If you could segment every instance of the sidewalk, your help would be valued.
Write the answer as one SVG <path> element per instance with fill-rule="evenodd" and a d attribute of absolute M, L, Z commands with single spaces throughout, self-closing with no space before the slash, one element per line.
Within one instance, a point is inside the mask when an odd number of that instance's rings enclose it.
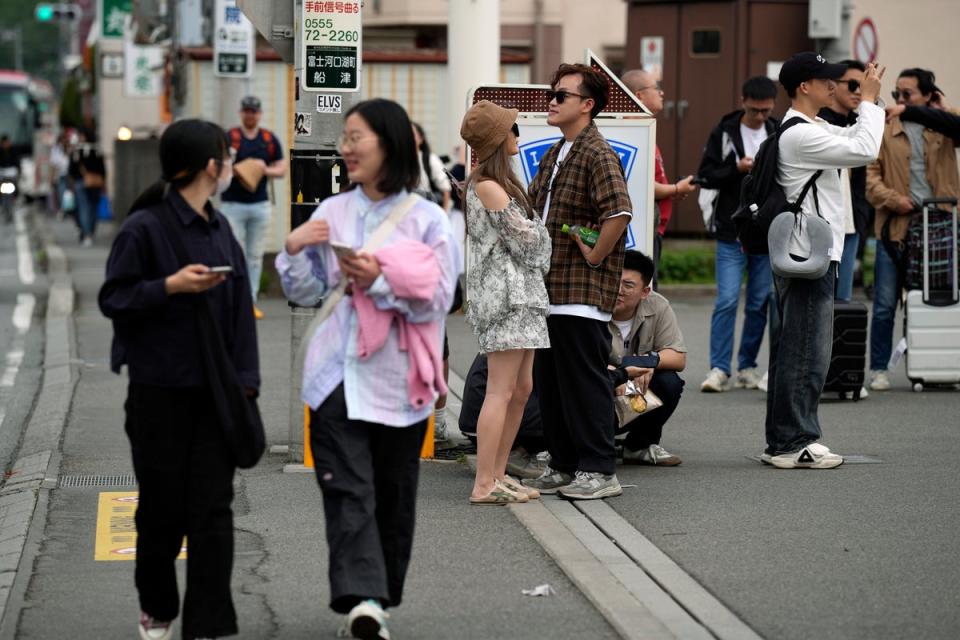
<path fill-rule="evenodd" d="M 106 228 L 95 248 L 77 248 L 74 230 L 65 223 L 54 223 L 58 239 L 67 254 L 76 287 L 74 338 L 80 373 L 64 437 L 60 484 L 80 476 L 99 476 L 102 486 L 51 489 L 45 522 L 35 522 L 31 532 L 38 554 L 26 591 L 15 638 L 60 638 L 66 628 L 83 638 L 132 638 L 138 611 L 132 561 L 94 561 L 94 540 L 99 492 L 135 490 L 125 475 L 133 473 L 122 424 L 126 379 L 109 373 L 110 323 L 100 315 L 95 303 L 108 249 Z M 617 637 L 605 620 L 572 584 L 508 509 L 473 509 L 467 502 L 473 475 L 460 463 L 425 462 L 421 467 L 417 538 L 403 605 L 391 614 L 390 629 L 395 638 L 472 638 Z M 235 508 L 237 533 L 233 591 L 243 638 L 332 638 L 341 620 L 327 608 L 326 548 L 324 541 L 321 497 L 312 474 L 282 474 L 285 456 L 268 454 L 257 468 L 237 474 Z M 267 298 L 260 304 L 267 317 L 258 323 L 263 381 L 262 407 L 270 444 L 286 444 L 288 435 L 289 317 L 284 300 Z M 522 596 L 520 590 L 549 582 L 558 594 L 544 599 Z"/>

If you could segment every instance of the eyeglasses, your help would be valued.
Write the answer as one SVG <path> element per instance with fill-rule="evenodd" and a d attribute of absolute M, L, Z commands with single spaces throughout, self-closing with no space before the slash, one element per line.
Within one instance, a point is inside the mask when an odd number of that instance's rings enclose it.
<path fill-rule="evenodd" d="M 658 81 L 653 85 L 649 85 L 644 87 L 638 88 L 636 92 L 638 93 L 645 90 L 654 89 L 658 92 L 662 92 L 662 84 Z"/>
<path fill-rule="evenodd" d="M 517 124 L 518 123 L 514 123 L 511 128 L 511 131 L 517 140 L 520 136 L 519 128 Z"/>
<path fill-rule="evenodd" d="M 861 84 L 859 80 L 853 79 L 849 79 L 844 81 L 842 80 L 837 82 L 838 85 L 846 85 L 849 92 L 854 93 L 860 89 Z"/>
<path fill-rule="evenodd" d="M 556 100 L 557 104 L 562 104 L 568 96 L 574 96 L 583 99 L 589 98 L 586 96 L 560 89 L 562 90 L 546 90 L 545 93 L 548 101 Z"/>
<path fill-rule="evenodd" d="M 376 139 L 376 135 L 368 135 L 366 136 L 358 134 L 353 134 L 349 136 L 344 133 L 338 139 L 337 147 L 341 152 L 348 147 L 352 149 L 356 149 L 357 145 L 368 139 Z"/>
<path fill-rule="evenodd" d="M 894 100 L 898 100 L 902 97 L 905 101 L 910 99 L 910 97 L 916 93 L 909 89 L 899 90 L 896 89 L 891 92 L 891 94 Z"/>

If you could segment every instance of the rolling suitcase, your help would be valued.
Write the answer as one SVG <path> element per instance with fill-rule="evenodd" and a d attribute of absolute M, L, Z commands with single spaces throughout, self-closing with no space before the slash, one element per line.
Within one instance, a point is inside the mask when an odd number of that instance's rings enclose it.
<path fill-rule="evenodd" d="M 921 391 L 925 385 L 945 384 L 950 385 L 960 383 L 960 283 L 958 277 L 957 242 L 949 243 L 952 255 L 948 261 L 951 271 L 945 288 L 931 288 L 931 262 L 929 241 L 929 208 L 936 205 L 949 205 L 952 209 L 952 237 L 957 238 L 957 198 L 938 198 L 923 201 L 923 276 L 922 289 L 908 291 L 905 308 L 906 372 L 916 391 Z"/>
<path fill-rule="evenodd" d="M 833 341 L 830 364 L 823 392 L 837 392 L 842 399 L 848 391 L 855 402 L 859 401 L 865 378 L 867 335 L 867 308 L 863 303 L 836 301 L 834 307 L 834 318 Z"/>

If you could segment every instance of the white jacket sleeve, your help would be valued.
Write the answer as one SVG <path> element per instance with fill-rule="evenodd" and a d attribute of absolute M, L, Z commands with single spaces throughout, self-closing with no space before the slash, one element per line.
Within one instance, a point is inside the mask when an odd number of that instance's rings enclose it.
<path fill-rule="evenodd" d="M 878 157 L 884 129 L 885 111 L 872 103 L 861 103 L 858 122 L 853 127 L 841 128 L 826 126 L 796 126 L 783 133 L 781 144 L 793 145 L 795 164 L 806 169 L 823 169 L 854 168 L 868 164 Z"/>

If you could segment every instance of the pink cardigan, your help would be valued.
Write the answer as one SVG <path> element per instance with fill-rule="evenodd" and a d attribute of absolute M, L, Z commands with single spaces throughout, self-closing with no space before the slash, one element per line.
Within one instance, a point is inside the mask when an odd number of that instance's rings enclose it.
<path fill-rule="evenodd" d="M 440 323 L 436 321 L 427 323 L 410 323 L 398 310 L 378 310 L 372 298 L 359 288 L 354 288 L 352 303 L 356 311 L 358 327 L 357 342 L 358 355 L 362 361 L 384 346 L 393 322 L 397 322 L 400 349 L 407 352 L 409 365 L 407 383 L 410 403 L 413 407 L 421 408 L 434 402 L 434 392 L 442 395 L 448 392 L 442 373 Z M 384 276 L 397 298 L 431 300 L 441 278 L 440 266 L 432 249 L 422 242 L 407 240 L 391 244 L 374 252 Z"/>

